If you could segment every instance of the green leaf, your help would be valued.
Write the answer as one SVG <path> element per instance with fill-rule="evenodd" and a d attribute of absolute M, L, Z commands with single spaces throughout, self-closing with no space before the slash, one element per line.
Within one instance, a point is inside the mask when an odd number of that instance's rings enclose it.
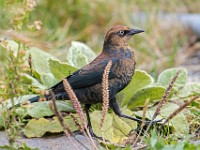
<path fill-rule="evenodd" d="M 173 127 L 175 132 L 178 137 L 181 137 L 183 135 L 187 135 L 189 132 L 189 125 L 183 112 L 181 112 L 177 114 L 174 118 L 170 120 L 168 125 Z M 180 107 L 178 105 L 173 103 L 168 102 L 164 104 L 161 110 L 160 115 L 155 119 L 158 120 L 163 118 L 167 119 L 166 118 L 176 110 Z M 147 110 L 146 119 L 147 117 L 150 121 L 152 118 L 154 113 L 157 108 L 157 106 L 155 106 L 150 108 Z M 135 115 L 142 117 L 143 111 L 137 111 L 139 112 L 135 112 Z"/>
<path fill-rule="evenodd" d="M 13 101 L 14 103 L 14 105 L 21 103 L 33 97 L 38 96 L 34 94 L 30 95 L 26 95 L 19 97 L 15 97 Z M 12 107 L 12 101 L 13 100 L 9 99 L 5 101 L 0 105 L 0 110 L 3 108 L 1 107 L 8 108 Z"/>
<path fill-rule="evenodd" d="M 38 72 L 39 74 L 46 73 L 51 73 L 49 68 L 48 61 L 51 57 L 51 59 L 56 59 L 55 57 L 50 54 L 43 51 L 37 48 L 33 47 L 32 49 L 31 47 L 29 51 L 28 49 L 26 56 L 28 60 L 29 55 L 31 54 L 32 59 L 32 63 L 33 69 L 37 70 L 35 71 Z"/>
<path fill-rule="evenodd" d="M 140 90 L 136 92 L 132 98 L 130 100 L 128 106 L 129 109 L 132 109 L 139 106 L 144 106 L 144 104 L 147 99 L 149 99 L 149 102 L 153 102 L 157 100 L 160 100 L 162 97 L 166 89 L 164 87 L 158 86 L 154 86 L 150 87 L 147 87 Z"/>
<path fill-rule="evenodd" d="M 179 69 L 180 71 L 180 73 L 173 87 L 174 88 L 177 90 L 178 89 L 180 89 L 184 87 L 186 83 L 187 77 L 187 70 L 185 69 L 172 68 L 164 70 L 164 71 L 159 75 L 157 83 L 160 85 L 165 86 L 163 87 L 168 87 L 173 78 L 176 74 Z"/>
<path fill-rule="evenodd" d="M 67 56 L 67 58 L 69 65 L 73 66 L 77 68 L 80 68 L 85 65 L 91 62 L 96 56 L 96 55 L 88 46 L 83 43 L 75 41 L 74 40 L 71 44 L 71 48 L 70 46 Z"/>
<path fill-rule="evenodd" d="M 38 102 L 32 103 L 33 107 L 29 107 L 27 110 L 28 115 L 34 118 L 40 118 L 46 116 L 50 116 L 54 115 L 54 112 L 50 109 L 49 102 L 47 101 L 43 101 L 45 102 Z M 58 109 L 58 111 L 71 112 L 75 112 L 75 111 L 71 102 L 69 101 L 56 101 L 56 105 Z"/>
<path fill-rule="evenodd" d="M 49 88 L 53 86 L 60 81 L 56 79 L 53 75 L 54 74 L 48 73 L 41 73 L 40 76 L 41 81 L 45 87 Z"/>
<path fill-rule="evenodd" d="M 112 113 L 107 113 L 106 115 L 105 122 L 104 122 L 102 131 L 101 133 L 100 124 L 102 115 L 101 111 L 93 111 L 90 116 L 91 116 L 91 120 L 93 128 L 94 133 L 101 137 L 104 136 L 104 138 L 109 140 L 110 142 L 115 143 L 122 143 L 123 141 L 124 140 L 128 138 L 128 134 L 134 129 L 137 128 L 137 122 L 127 119 L 118 117 L 116 114 Z M 132 111 L 131 111 L 127 109 L 123 109 L 122 112 L 125 114 L 132 116 L 134 116 Z"/>
<path fill-rule="evenodd" d="M 29 121 L 25 127 L 25 131 L 24 132 L 25 136 L 29 138 L 34 137 L 40 137 L 44 135 L 44 134 L 48 132 L 53 133 L 58 133 L 63 131 L 63 129 L 60 125 L 59 121 L 58 121 L 57 117 L 52 118 L 54 119 L 49 120 L 44 118 L 36 119 L 32 119 Z M 69 116 L 65 117 L 64 118 L 64 123 L 69 127 L 70 131 L 74 131 L 78 129 L 72 118 Z"/>
<path fill-rule="evenodd" d="M 66 77 L 78 69 L 76 68 L 71 66 L 66 63 L 63 63 L 58 60 L 49 59 L 49 66 L 52 73 L 57 80 L 61 80 Z"/>
<path fill-rule="evenodd" d="M 24 74 L 24 77 L 31 81 L 33 87 L 36 87 L 40 89 L 47 89 L 47 87 L 42 84 L 36 79 L 28 74 Z"/>
<path fill-rule="evenodd" d="M 200 94 L 200 83 L 188 83 L 190 84 L 186 84 L 181 90 L 180 89 L 176 95 L 176 97 L 182 98 L 180 97 L 186 97 L 198 94 Z"/>
<path fill-rule="evenodd" d="M 154 81 L 154 79 L 148 74 L 144 71 L 140 70 L 136 70 L 131 81 L 127 87 L 121 91 L 122 94 L 123 92 L 125 96 L 124 97 L 124 101 L 123 99 L 122 106 L 123 106 L 128 104 L 132 96 L 139 90 L 153 83 Z"/>

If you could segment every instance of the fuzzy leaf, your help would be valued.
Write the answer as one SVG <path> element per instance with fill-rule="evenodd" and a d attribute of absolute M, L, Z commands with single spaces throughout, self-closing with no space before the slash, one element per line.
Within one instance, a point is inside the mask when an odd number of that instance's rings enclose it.
<path fill-rule="evenodd" d="M 60 81 L 56 79 L 53 75 L 54 74 L 48 73 L 41 73 L 40 76 L 41 81 L 46 88 L 47 89 L 53 86 Z"/>
<path fill-rule="evenodd" d="M 158 81 L 158 85 L 161 85 L 165 87 L 168 87 L 171 81 L 176 74 L 178 70 L 178 68 L 172 68 L 164 70 L 159 76 L 158 79 L 157 83 Z M 187 77 L 187 70 L 185 69 L 180 69 L 180 73 L 173 87 L 173 88 L 177 89 L 176 90 L 184 87 L 186 83 Z"/>
<path fill-rule="evenodd" d="M 169 121 L 169 126 L 171 126 L 173 127 L 175 132 L 177 136 L 187 135 L 189 132 L 189 125 L 183 112 L 181 112 L 177 114 L 174 118 Z M 168 102 L 164 104 L 162 108 L 160 114 L 156 119 L 157 120 L 161 119 L 162 118 L 166 118 L 176 110 L 180 107 L 178 105 L 173 103 Z M 154 107 L 148 109 L 147 112 L 146 116 L 150 121 L 151 119 L 152 118 L 155 111 L 157 107 L 158 106 L 154 106 Z M 141 111 L 139 111 L 135 113 L 137 115 L 141 117 L 142 117 L 142 113 L 144 112 Z"/>
<path fill-rule="evenodd" d="M 130 131 L 136 128 L 137 128 L 137 123 L 132 121 L 132 120 L 121 118 L 117 116 L 113 113 L 108 113 L 106 116 L 105 123 L 104 121 L 103 128 L 103 135 L 102 135 L 100 127 L 100 124 L 102 115 L 101 111 L 93 111 L 91 114 L 91 120 L 93 128 L 94 133 L 102 137 L 104 134 L 104 138 L 109 140 L 110 142 L 115 143 L 122 143 L 123 141 L 124 140 L 128 138 L 128 133 L 129 135 Z M 125 109 L 124 108 L 123 113 L 128 115 L 133 116 L 133 112 L 127 109 Z"/>
<path fill-rule="evenodd" d="M 140 70 L 136 70 L 133 77 L 131 81 L 127 87 L 120 92 L 123 93 L 124 93 L 124 100 L 122 102 L 122 106 L 127 105 L 129 102 L 132 96 L 139 90 L 153 83 L 154 81 L 154 79 L 148 74 L 144 71 Z"/>
<path fill-rule="evenodd" d="M 41 137 L 46 133 L 48 132 L 53 133 L 58 133 L 63 131 L 63 129 L 60 125 L 59 121 L 58 121 L 57 117 L 52 118 L 54 119 L 49 120 L 44 118 L 36 119 L 31 119 L 27 124 L 25 127 L 25 131 L 24 132 L 25 136 L 29 138 L 36 137 Z M 69 127 L 70 131 L 74 131 L 77 130 L 77 126 L 75 124 L 73 120 L 70 116 L 66 116 L 68 117 L 64 117 L 64 121 L 67 126 Z"/>
<path fill-rule="evenodd" d="M 54 112 L 50 109 L 49 102 L 47 101 L 43 101 L 45 102 L 40 102 L 32 103 L 33 107 L 27 109 L 27 111 L 28 115 L 34 118 L 40 118 L 46 116 L 50 116 L 54 115 Z M 69 101 L 56 101 L 56 106 L 57 104 L 58 111 L 71 112 L 75 112 L 75 111 L 71 102 Z"/>
<path fill-rule="evenodd" d="M 48 59 L 56 59 L 56 58 L 48 53 L 45 52 L 37 48 L 33 48 L 35 47 L 31 48 L 32 49 L 28 50 L 26 56 L 28 60 L 28 58 L 31 53 L 32 61 L 33 69 L 35 69 L 39 74 L 44 73 L 50 73 L 50 71 L 48 63 Z"/>
<path fill-rule="evenodd" d="M 149 102 L 153 102 L 157 100 L 160 100 L 162 97 L 166 89 L 164 87 L 158 86 L 153 86 L 151 87 L 147 87 L 140 90 L 136 92 L 129 102 L 128 108 L 131 109 L 132 109 L 139 106 L 144 106 L 145 101 L 148 99 L 149 99 Z"/>
<path fill-rule="evenodd" d="M 174 97 L 180 97 L 178 98 L 192 96 L 193 95 L 200 94 L 200 83 L 191 83 L 187 84 L 179 91 L 178 92 Z"/>
<path fill-rule="evenodd" d="M 40 89 L 44 89 L 43 90 L 47 88 L 46 86 L 45 86 L 36 79 L 31 76 L 28 74 L 24 74 L 24 76 L 26 79 L 31 81 L 33 87 L 36 87 Z"/>
<path fill-rule="evenodd" d="M 25 95 L 20 97 L 16 97 L 13 99 L 14 105 L 19 104 L 17 103 L 21 103 L 31 98 L 37 96 L 34 94 L 30 95 Z M 10 99 L 7 100 L 2 103 L 2 105 L 0 105 L 0 110 L 3 108 L 1 107 L 8 108 L 12 107 L 12 100 Z"/>
<path fill-rule="evenodd" d="M 96 55 L 88 46 L 83 43 L 75 41 L 74 40 L 71 44 L 71 48 L 70 46 L 67 56 L 67 58 L 69 65 L 73 66 L 77 68 L 80 68 L 85 65 L 91 62 L 96 56 Z"/>
<path fill-rule="evenodd" d="M 66 63 L 63 63 L 58 60 L 49 59 L 49 66 L 52 73 L 57 80 L 61 80 L 66 77 L 78 69 L 76 68 L 71 66 Z"/>

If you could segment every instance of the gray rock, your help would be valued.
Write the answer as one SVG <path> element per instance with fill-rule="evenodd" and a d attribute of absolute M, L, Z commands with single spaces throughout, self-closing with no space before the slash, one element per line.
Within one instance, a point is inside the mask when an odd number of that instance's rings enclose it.
<path fill-rule="evenodd" d="M 64 135 L 51 135 L 51 136 L 39 138 L 33 138 L 29 139 L 24 137 L 21 137 L 19 140 L 19 142 L 25 142 L 27 145 L 28 146 L 32 148 L 37 148 L 41 150 L 64 150 L 68 149 L 73 150 L 88 150 L 94 149 L 94 148 L 88 138 L 82 135 L 76 135 L 73 137 L 71 137 L 72 142 L 73 140 L 73 145 L 72 143 L 69 138 L 68 138 Z M 8 143 L 7 139 L 6 138 L 6 133 L 2 131 L 0 131 L 0 146 L 7 145 Z M 98 145 L 96 141 L 95 140 L 96 145 Z M 76 148 L 74 146 L 75 144 Z"/>

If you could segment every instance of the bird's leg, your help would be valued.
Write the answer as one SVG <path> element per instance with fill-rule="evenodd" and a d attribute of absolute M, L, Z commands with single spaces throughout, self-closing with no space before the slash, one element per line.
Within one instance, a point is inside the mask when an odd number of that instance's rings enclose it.
<path fill-rule="evenodd" d="M 91 106 L 91 104 L 85 104 L 85 110 L 88 123 L 89 124 L 87 124 L 90 135 L 95 138 L 98 139 L 102 140 L 103 138 L 96 135 L 93 131 L 91 121 L 90 122 L 89 110 Z"/>
<path fill-rule="evenodd" d="M 91 137 L 94 133 L 93 132 L 91 123 L 89 114 L 89 110 L 91 106 L 91 104 L 85 104 L 85 110 L 87 119 L 88 123 L 87 121 L 87 126 L 91 135 Z"/>
<path fill-rule="evenodd" d="M 110 103 L 110 107 L 112 108 L 116 115 L 119 115 L 117 116 L 121 117 L 133 120 L 138 122 L 142 122 L 142 120 L 140 119 L 129 116 L 122 113 L 116 100 L 116 97 L 115 97 L 111 99 Z M 145 124 L 148 124 L 152 121 L 144 121 Z M 160 120 L 156 121 L 153 121 L 153 123 L 156 123 L 162 121 Z"/>

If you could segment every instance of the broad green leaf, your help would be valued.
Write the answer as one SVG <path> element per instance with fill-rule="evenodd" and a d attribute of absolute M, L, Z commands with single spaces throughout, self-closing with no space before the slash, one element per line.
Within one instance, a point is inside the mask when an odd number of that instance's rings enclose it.
<path fill-rule="evenodd" d="M 60 125 L 59 121 L 58 121 L 57 117 L 52 118 L 54 119 L 49 120 L 44 118 L 36 119 L 31 119 L 27 124 L 25 127 L 25 131 L 24 132 L 25 136 L 29 138 L 34 137 L 40 137 L 44 135 L 44 134 L 48 132 L 53 133 L 58 133 L 63 131 L 63 129 Z M 68 117 L 64 117 L 64 123 L 65 123 L 68 128 L 69 126 L 70 131 L 74 131 L 78 129 L 73 120 L 70 116 L 66 116 Z"/>
<path fill-rule="evenodd" d="M 36 87 L 40 89 L 44 89 L 48 88 L 39 82 L 39 81 L 28 74 L 24 74 L 24 78 L 25 77 L 31 81 L 33 87 Z"/>
<path fill-rule="evenodd" d="M 50 58 L 55 60 L 56 58 L 50 54 L 43 51 L 37 48 L 33 47 L 32 49 L 31 47 L 29 51 L 28 49 L 26 56 L 28 60 L 29 55 L 31 55 L 32 59 L 33 70 L 34 68 L 36 71 L 37 72 L 40 74 L 45 73 L 50 73 L 50 71 L 48 63 L 48 59 L 50 59 Z"/>
<path fill-rule="evenodd" d="M 40 76 L 41 81 L 46 88 L 49 88 L 53 86 L 60 81 L 56 79 L 53 75 L 54 74 L 48 73 L 41 73 Z"/>
<path fill-rule="evenodd" d="M 148 99 L 149 99 L 149 102 L 153 102 L 157 100 L 161 100 L 162 97 L 166 89 L 164 87 L 160 86 L 153 86 L 151 87 L 147 87 L 140 90 L 136 92 L 130 100 L 128 106 L 129 109 L 132 109 L 139 106 L 144 106 L 145 101 Z"/>
<path fill-rule="evenodd" d="M 113 129 L 114 135 L 113 140 L 116 142 L 121 143 L 123 139 L 124 140 L 127 139 L 128 136 L 131 131 L 137 128 L 137 122 L 133 121 L 129 119 L 121 118 L 115 114 L 113 112 L 112 116 L 113 114 L 113 125 L 114 131 Z M 135 117 L 133 112 L 128 109 L 122 109 L 122 112 L 127 115 Z"/>
<path fill-rule="evenodd" d="M 76 68 L 71 66 L 66 63 L 63 63 L 58 60 L 49 59 L 49 65 L 51 72 L 57 80 L 61 80 L 66 77 L 78 69 Z"/>
<path fill-rule="evenodd" d="M 186 97 L 198 94 L 200 94 L 200 83 L 188 83 L 190 84 L 186 84 L 181 90 L 180 89 L 176 95 L 176 97 L 182 98 L 180 97 Z"/>
<path fill-rule="evenodd" d="M 77 68 L 80 68 L 85 65 L 91 62 L 96 56 L 96 55 L 88 46 L 83 43 L 75 41 L 74 40 L 71 44 L 71 46 L 68 51 L 67 58 L 69 65 L 73 66 Z"/>
<path fill-rule="evenodd" d="M 13 101 L 14 103 L 14 105 L 21 103 L 31 98 L 37 96 L 34 94 L 30 95 L 26 95 L 19 97 L 15 97 Z M 8 108 L 12 107 L 12 101 L 13 100 L 9 99 L 5 101 L 0 105 L 0 110 L 3 108 L 1 107 Z"/>
<path fill-rule="evenodd" d="M 4 126 L 5 125 L 4 122 L 4 117 L 2 116 L 3 112 L 4 112 L 8 111 L 6 110 L 12 107 L 12 100 L 10 99 L 3 101 L 1 105 L 0 103 L 0 128 Z M 25 101 L 37 95 L 25 95 L 21 97 L 18 97 L 17 99 L 17 97 L 13 99 L 14 106 L 15 105 L 21 103 L 24 101 Z M 26 114 L 26 112 L 22 110 L 20 110 L 18 111 L 17 109 L 17 114 L 21 116 L 27 115 Z"/>
<path fill-rule="evenodd" d="M 100 124 L 102 115 L 101 111 L 93 111 L 90 116 L 91 116 L 91 120 L 93 128 L 94 133 L 102 137 L 102 136 L 106 139 L 113 143 L 122 143 L 123 141 L 124 140 L 128 138 L 128 135 L 132 130 L 137 128 L 137 122 L 127 119 L 118 117 L 116 114 L 112 113 L 110 113 L 106 114 L 106 118 L 104 123 L 103 126 L 102 132 L 101 133 Z M 132 111 L 128 110 L 129 109 L 125 109 L 123 110 L 122 110 L 124 114 L 131 115 L 129 116 L 134 116 Z"/>
<path fill-rule="evenodd" d="M 27 111 L 28 115 L 34 118 L 40 118 L 46 116 L 50 116 L 54 115 L 54 112 L 50 109 L 49 102 L 47 101 L 43 101 L 45 102 L 38 102 L 30 104 L 34 106 L 28 108 Z M 71 112 L 75 112 L 75 111 L 71 102 L 69 101 L 56 101 L 56 105 L 58 109 L 58 111 Z"/>
<path fill-rule="evenodd" d="M 124 93 L 124 99 L 122 103 L 122 106 L 127 105 L 129 102 L 131 98 L 136 92 L 142 88 L 143 88 L 153 83 L 154 81 L 154 79 L 148 74 L 144 71 L 140 70 L 136 70 L 134 75 L 131 81 L 127 87 L 123 90 L 122 89 L 121 93 Z"/>
<path fill-rule="evenodd" d="M 173 127 L 175 132 L 178 137 L 183 135 L 187 135 L 189 132 L 189 125 L 183 112 L 181 112 L 177 114 L 174 118 L 169 121 L 169 126 L 171 126 Z M 165 119 L 176 110 L 180 107 L 177 104 L 168 102 L 164 104 L 161 110 L 160 115 L 155 119 L 158 120 L 162 118 L 166 118 Z M 155 111 L 157 107 L 158 106 L 154 106 L 154 107 L 148 109 L 147 112 L 146 116 L 150 121 L 151 119 L 152 118 Z M 135 112 L 135 115 L 139 115 L 138 116 L 142 117 L 142 113 L 144 112 L 140 111 L 137 111 L 139 112 Z"/>
<path fill-rule="evenodd" d="M 53 85 L 58 82 L 53 76 L 51 73 L 48 62 L 48 59 L 52 59 L 57 60 L 55 57 L 50 54 L 43 51 L 37 48 L 33 47 L 30 48 L 30 49 L 26 51 L 26 63 L 30 54 L 31 55 L 32 61 L 32 65 L 34 70 L 40 75 L 41 81 L 44 85 L 44 86 L 39 84 L 39 82 L 37 82 L 32 78 L 26 76 L 27 78 L 32 80 L 33 84 L 36 84 L 33 86 L 39 87 L 43 89 L 47 87 L 51 87 Z M 4 40 L 4 42 L 1 42 L 1 44 L 2 46 L 12 50 L 16 53 L 17 53 L 18 47 L 18 43 L 15 42 L 11 40 Z"/>
<path fill-rule="evenodd" d="M 163 87 L 168 87 L 173 78 L 176 74 L 179 69 L 177 68 L 171 68 L 169 69 L 164 70 L 160 75 L 159 75 L 157 83 L 160 85 L 165 86 Z M 173 88 L 177 89 L 176 90 L 184 87 L 186 83 L 187 77 L 187 70 L 185 69 L 180 69 L 180 73 L 173 87 Z"/>

